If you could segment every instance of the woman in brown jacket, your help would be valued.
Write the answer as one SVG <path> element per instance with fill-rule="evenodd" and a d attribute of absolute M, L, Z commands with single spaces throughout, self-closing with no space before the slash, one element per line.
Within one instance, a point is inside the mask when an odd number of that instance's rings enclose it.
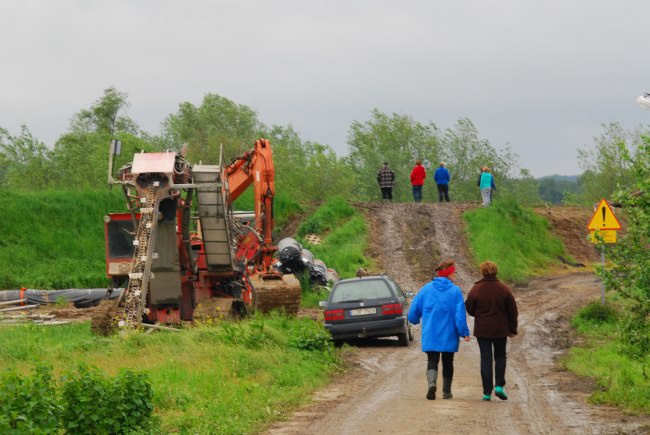
<path fill-rule="evenodd" d="M 511 290 L 497 279 L 497 265 L 490 261 L 485 261 L 480 266 L 480 271 L 484 278 L 474 284 L 468 295 L 465 304 L 468 315 L 475 317 L 474 333 L 479 344 L 481 359 L 481 374 L 483 389 L 483 400 L 491 400 L 492 389 L 495 384 L 495 395 L 503 400 L 508 400 L 505 392 L 506 348 L 507 338 L 517 335 L 517 320 L 518 314 L 516 302 Z"/>

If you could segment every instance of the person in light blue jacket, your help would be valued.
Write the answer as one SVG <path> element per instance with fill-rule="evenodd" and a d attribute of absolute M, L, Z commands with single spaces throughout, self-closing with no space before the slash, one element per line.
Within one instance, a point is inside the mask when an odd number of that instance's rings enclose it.
<path fill-rule="evenodd" d="M 481 174 L 478 179 L 477 185 L 479 188 L 482 198 L 483 202 L 483 206 L 486 207 L 491 204 L 492 194 L 492 189 L 496 190 L 496 186 L 494 182 L 494 177 L 490 172 L 490 168 L 483 166 Z"/>
<path fill-rule="evenodd" d="M 453 376 L 453 362 L 454 354 L 459 348 L 459 337 L 470 342 L 470 335 L 466 320 L 465 304 L 461 290 L 454 282 L 456 275 L 454 260 L 445 260 L 436 268 L 437 274 L 436 278 L 422 287 L 413 300 L 408 315 L 408 321 L 414 324 L 418 324 L 422 321 L 421 333 L 422 351 L 426 353 L 428 358 L 427 373 L 428 388 L 426 398 L 430 400 L 435 400 L 437 388 L 438 362 L 442 358 L 443 399 L 452 399 L 451 387 Z"/>

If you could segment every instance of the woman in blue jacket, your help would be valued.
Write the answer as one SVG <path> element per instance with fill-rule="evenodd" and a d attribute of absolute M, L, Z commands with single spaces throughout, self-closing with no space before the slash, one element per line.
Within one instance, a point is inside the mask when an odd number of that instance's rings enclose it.
<path fill-rule="evenodd" d="M 437 388 L 438 364 L 442 355 L 443 399 L 452 399 L 451 387 L 453 376 L 453 362 L 454 354 L 459 348 L 459 336 L 469 343 L 470 335 L 466 320 L 465 306 L 463 296 L 459 287 L 453 283 L 456 275 L 454 260 L 445 260 L 436 268 L 437 276 L 434 280 L 426 284 L 416 295 L 409 310 L 408 319 L 412 324 L 418 324 L 422 321 L 421 333 L 422 351 L 426 353 L 428 358 L 427 373 L 428 388 L 426 398 L 434 401 Z"/>

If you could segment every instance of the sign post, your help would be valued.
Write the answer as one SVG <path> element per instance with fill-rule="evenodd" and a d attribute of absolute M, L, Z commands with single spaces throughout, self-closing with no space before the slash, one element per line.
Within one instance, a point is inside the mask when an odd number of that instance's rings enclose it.
<path fill-rule="evenodd" d="M 623 229 L 607 200 L 603 198 L 599 203 L 594 212 L 587 225 L 590 235 L 590 240 L 594 243 L 604 242 L 601 251 L 601 261 L 604 269 L 605 263 L 605 244 L 616 243 L 618 230 Z M 605 305 L 605 285 L 603 281 L 601 293 L 601 303 Z"/>

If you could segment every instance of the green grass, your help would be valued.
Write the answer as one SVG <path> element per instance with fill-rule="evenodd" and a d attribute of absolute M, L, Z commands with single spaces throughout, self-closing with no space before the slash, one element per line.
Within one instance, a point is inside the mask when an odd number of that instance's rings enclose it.
<path fill-rule="evenodd" d="M 126 210 L 123 196 L 119 188 L 110 190 L 60 191 L 30 192 L 2 191 L 3 201 L 0 217 L 0 289 L 18 289 L 22 287 L 42 289 L 93 288 L 107 287 L 109 283 L 105 275 L 104 215 L 110 212 L 121 212 Z M 275 200 L 276 219 L 281 225 L 294 213 L 303 211 L 297 203 L 280 195 Z M 239 205 L 246 209 L 246 197 Z M 252 189 L 248 189 L 248 193 L 252 204 Z"/>
<path fill-rule="evenodd" d="M 532 276 L 540 275 L 559 263 L 558 256 L 565 255 L 562 242 L 550 233 L 548 221 L 536 214 L 530 209 L 519 206 L 516 202 L 508 200 L 494 202 L 490 207 L 471 210 L 464 214 L 470 247 L 476 261 L 480 263 L 486 260 L 490 260 L 496 263 L 499 269 L 499 277 L 503 280 L 510 282 L 521 282 Z"/>
<path fill-rule="evenodd" d="M 5 328 L 0 336 L 0 367 L 12 367 L 24 372 L 32 371 L 34 362 L 43 361 L 52 365 L 59 377 L 71 371 L 81 362 L 92 365 L 113 376 L 124 366 L 142 371 L 149 376 L 154 392 L 155 416 L 160 417 L 162 433 L 255 433 L 271 421 L 278 420 L 290 410 L 306 401 L 310 392 L 324 385 L 330 374 L 339 369 L 340 362 L 323 327 L 307 318 L 291 318 L 275 315 L 259 316 L 237 323 L 218 322 L 213 326 L 204 325 L 175 334 L 167 333 L 145 334 L 135 331 L 124 335 L 105 338 L 91 335 L 89 324 L 77 324 L 48 327 L 33 326 Z"/>
<path fill-rule="evenodd" d="M 278 192 L 274 200 L 274 212 L 275 226 L 274 231 L 278 231 L 293 215 L 301 213 L 304 211 L 302 206 L 287 195 L 282 192 Z M 253 188 L 251 185 L 233 204 L 234 210 L 250 211 L 254 211 L 254 195 Z"/>
<path fill-rule="evenodd" d="M 334 197 L 329 199 L 301 224 L 297 230 L 298 240 L 319 259 L 325 262 L 328 268 L 334 268 L 341 278 L 353 277 L 358 268 L 368 266 L 370 260 L 363 254 L 367 248 L 368 229 L 366 222 L 360 214 L 342 197 Z M 317 245 L 310 244 L 303 239 L 306 234 L 316 234 L 322 236 L 322 243 Z"/>
<path fill-rule="evenodd" d="M 124 210 L 124 200 L 119 189 L 101 191 L 62 191 L 26 192 L 2 191 L 3 203 L 0 215 L 0 289 L 17 289 L 21 287 L 51 289 L 105 287 L 108 282 L 105 275 L 104 238 L 103 217 L 106 213 Z"/>
<path fill-rule="evenodd" d="M 632 413 L 650 414 L 650 360 L 647 356 L 645 359 L 630 358 L 622 350 L 623 344 L 619 335 L 624 317 L 620 315 L 619 308 L 609 303 L 604 307 L 598 302 L 593 302 L 582 309 L 574 317 L 572 323 L 584 340 L 580 346 L 572 348 L 562 362 L 566 368 L 580 375 L 595 379 L 597 388 L 590 396 L 590 402 L 602 404 L 613 405 Z"/>

